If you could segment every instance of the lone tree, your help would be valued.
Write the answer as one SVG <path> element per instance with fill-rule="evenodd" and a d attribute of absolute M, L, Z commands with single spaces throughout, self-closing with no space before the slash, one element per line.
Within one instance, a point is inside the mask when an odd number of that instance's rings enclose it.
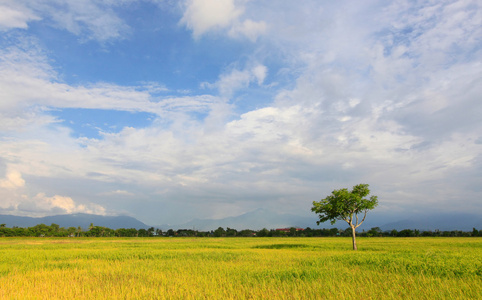
<path fill-rule="evenodd" d="M 368 184 L 357 184 L 350 192 L 345 188 L 333 191 L 331 195 L 328 196 L 320 201 L 313 201 L 312 211 L 319 215 L 318 225 L 329 220 L 330 220 L 332 225 L 338 220 L 346 221 L 352 229 L 353 250 L 357 250 L 356 239 L 356 230 L 365 220 L 367 212 L 375 208 L 378 204 L 377 196 L 372 196 L 368 199 L 367 197 L 370 192 Z M 360 222 L 358 214 L 363 214 L 363 217 Z"/>

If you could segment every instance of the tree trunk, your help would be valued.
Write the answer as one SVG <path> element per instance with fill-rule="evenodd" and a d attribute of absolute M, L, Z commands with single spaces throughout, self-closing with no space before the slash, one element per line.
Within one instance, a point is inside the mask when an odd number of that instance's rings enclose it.
<path fill-rule="evenodd" d="M 357 250 L 356 239 L 356 228 L 353 226 L 351 226 L 352 230 L 352 238 L 353 246 L 353 250 Z"/>

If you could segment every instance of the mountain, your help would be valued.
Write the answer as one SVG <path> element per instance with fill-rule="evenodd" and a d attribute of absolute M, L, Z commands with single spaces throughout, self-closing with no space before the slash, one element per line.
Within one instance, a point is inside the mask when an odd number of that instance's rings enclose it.
<path fill-rule="evenodd" d="M 264 209 L 263 208 L 237 216 L 220 219 L 195 219 L 186 223 L 175 225 L 167 225 L 153 226 L 164 230 L 171 229 L 194 229 L 202 231 L 216 230 L 219 226 L 225 228 L 229 227 L 239 230 L 246 229 L 259 230 L 263 228 L 271 229 L 292 227 L 311 228 L 334 228 L 345 229 L 349 227 L 345 221 L 337 221 L 333 226 L 329 221 L 316 226 L 317 217 L 314 213 L 312 216 L 302 216 L 290 214 L 280 214 Z M 418 215 L 405 219 L 400 220 L 400 216 L 388 215 L 380 213 L 368 214 L 366 221 L 356 230 L 368 230 L 374 227 L 379 227 L 383 230 L 390 230 L 394 229 L 398 230 L 409 229 L 450 231 L 455 230 L 472 231 L 472 228 L 482 229 L 482 215 L 449 213 L 441 214 L 434 214 Z"/>
<path fill-rule="evenodd" d="M 92 222 L 96 226 L 101 226 L 113 229 L 124 228 L 134 228 L 138 229 L 142 228 L 147 229 L 149 226 L 132 217 L 126 216 L 105 216 L 80 213 L 76 214 L 56 215 L 37 218 L 8 215 L 0 215 L 0 224 L 4 224 L 8 227 L 18 226 L 19 227 L 32 227 L 39 224 L 44 224 L 49 225 L 53 223 L 57 224 L 61 227 L 77 227 L 79 226 L 87 230 Z"/>
<path fill-rule="evenodd" d="M 399 230 L 407 229 L 432 230 L 450 231 L 455 230 L 468 231 L 472 231 L 473 228 L 482 229 L 482 215 L 458 213 L 445 213 L 443 214 L 429 214 L 414 216 L 410 218 L 394 222 L 388 223 L 379 227 L 383 230 L 390 230 L 394 229 Z"/>
<path fill-rule="evenodd" d="M 220 227 L 227 228 L 227 227 L 239 230 L 247 229 L 258 230 L 265 228 L 270 229 L 292 227 L 299 227 L 303 228 L 316 226 L 316 216 L 310 217 L 306 217 L 289 214 L 280 214 L 264 209 L 260 209 L 237 216 L 218 219 L 195 219 L 183 224 L 173 225 L 163 225 L 157 226 L 164 230 L 167 229 L 193 229 L 204 231 L 214 230 Z"/>
<path fill-rule="evenodd" d="M 302 216 L 290 214 L 281 214 L 264 209 L 259 209 L 238 216 L 219 219 L 195 219 L 186 223 L 175 225 L 164 225 L 152 226 L 163 230 L 172 229 L 195 229 L 201 231 L 215 230 L 219 227 L 232 228 L 239 230 L 246 229 L 259 230 L 263 228 L 271 229 L 292 227 L 333 228 L 345 229 L 349 226 L 343 221 L 338 221 L 332 226 L 329 221 L 316 226 L 317 217 L 314 213 L 312 216 Z M 454 213 L 416 215 L 401 220 L 397 217 L 374 213 L 368 216 L 366 220 L 358 230 L 368 230 L 373 227 L 379 227 L 383 230 L 398 230 L 409 229 L 450 231 L 455 230 L 470 231 L 474 228 L 482 230 L 482 215 Z M 96 226 L 102 226 L 114 229 L 126 228 L 146 229 L 152 227 L 132 217 L 126 216 L 106 216 L 78 213 L 76 214 L 58 215 L 39 218 L 5 215 L 0 215 L 0 224 L 4 224 L 8 227 L 31 227 L 42 223 L 48 225 L 54 223 L 66 228 L 80 226 L 86 230 L 92 222 Z"/>

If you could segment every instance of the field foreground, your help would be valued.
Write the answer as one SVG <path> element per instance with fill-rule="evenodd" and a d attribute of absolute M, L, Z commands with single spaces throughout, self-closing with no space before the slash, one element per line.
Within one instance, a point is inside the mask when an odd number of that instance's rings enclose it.
<path fill-rule="evenodd" d="M 482 238 L 358 238 L 359 251 L 350 250 L 351 240 L 347 238 L 0 238 L 0 299 L 250 299 L 482 299 Z"/>

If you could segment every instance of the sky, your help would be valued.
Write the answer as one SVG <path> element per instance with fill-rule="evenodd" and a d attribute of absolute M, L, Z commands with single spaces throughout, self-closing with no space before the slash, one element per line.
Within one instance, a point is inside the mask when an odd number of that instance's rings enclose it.
<path fill-rule="evenodd" d="M 31 216 L 77 213 L 132 216 L 148 224 L 178 224 L 195 219 L 225 218 L 260 209 L 309 216 L 312 203 L 328 196 L 332 190 L 367 183 L 379 200 L 376 214 L 397 217 L 430 212 L 482 213 L 482 4 L 478 0 L 438 1 L 215 0 L 0 0 L 0 214 Z"/>

